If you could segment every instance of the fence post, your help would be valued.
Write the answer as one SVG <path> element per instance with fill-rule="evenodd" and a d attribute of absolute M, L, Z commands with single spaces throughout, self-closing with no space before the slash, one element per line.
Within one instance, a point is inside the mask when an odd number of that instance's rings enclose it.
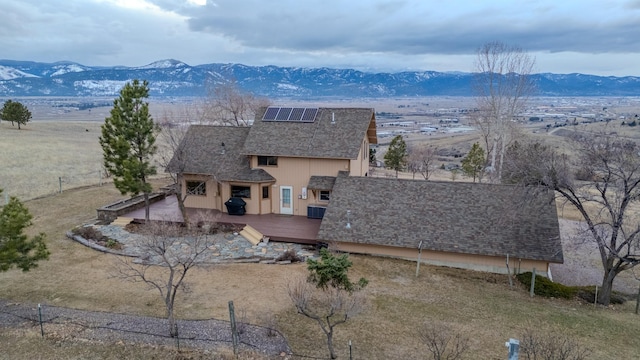
<path fill-rule="evenodd" d="M 416 273 L 416 277 L 418 277 L 419 273 L 421 259 L 422 245 L 422 240 L 420 240 L 418 248 L 419 252 L 417 260 Z"/>
<path fill-rule="evenodd" d="M 510 268 L 509 263 L 509 254 L 507 254 L 506 257 L 506 266 L 509 283 L 510 289 L 513 290 L 513 280 L 512 280 Z"/>
<path fill-rule="evenodd" d="M 536 270 L 534 267 L 532 270 L 531 284 L 530 289 L 530 297 L 533 297 L 534 295 L 535 282 L 536 276 Z"/>
<path fill-rule="evenodd" d="M 178 326 L 177 322 L 175 323 L 174 324 L 176 344 L 178 351 L 180 350 L 179 334 L 178 330 Z"/>
<path fill-rule="evenodd" d="M 41 305 L 39 303 L 38 306 L 38 312 L 39 322 L 41 333 L 41 337 L 44 337 L 44 332 L 43 328 L 42 315 Z"/>
<path fill-rule="evenodd" d="M 63 193 L 62 192 L 62 180 L 60 176 L 59 178 L 59 194 Z"/>
<path fill-rule="evenodd" d="M 233 302 L 234 301 L 229 301 L 228 306 L 229 306 L 230 318 L 231 327 L 232 335 L 232 339 L 234 355 L 237 355 L 239 339 L 238 340 L 238 335 L 236 326 L 235 313 Z"/>

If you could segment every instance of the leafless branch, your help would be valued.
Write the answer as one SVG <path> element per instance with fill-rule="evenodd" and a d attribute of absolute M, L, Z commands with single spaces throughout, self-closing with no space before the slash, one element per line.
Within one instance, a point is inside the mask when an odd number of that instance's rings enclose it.
<path fill-rule="evenodd" d="M 434 360 L 456 360 L 461 359 L 464 353 L 468 351 L 469 347 L 469 338 L 461 332 L 455 330 L 450 326 L 443 323 L 435 322 L 427 322 L 422 328 L 420 332 L 420 337 L 431 354 Z"/>
<path fill-rule="evenodd" d="M 185 228 L 173 223 L 161 222 L 146 224 L 143 230 L 143 234 L 136 245 L 140 252 L 140 256 L 136 260 L 117 258 L 114 276 L 127 281 L 136 282 L 141 282 L 158 291 L 165 304 L 166 315 L 169 321 L 169 333 L 176 337 L 174 312 L 175 306 L 175 299 L 178 291 L 189 291 L 187 285 L 184 281 L 189 270 L 206 263 L 206 256 L 214 242 L 214 238 L 205 234 L 202 230 L 197 228 L 191 229 Z"/>
<path fill-rule="evenodd" d="M 365 299 L 364 294 L 360 291 L 349 292 L 345 290 L 329 286 L 323 289 L 317 287 L 313 284 L 307 281 L 306 277 L 298 277 L 287 282 L 287 291 L 297 311 L 301 314 L 315 321 L 320 327 L 327 338 L 327 343 L 332 360 L 336 358 L 335 352 L 333 348 L 333 336 L 335 327 L 347 321 L 363 311 L 365 304 Z"/>

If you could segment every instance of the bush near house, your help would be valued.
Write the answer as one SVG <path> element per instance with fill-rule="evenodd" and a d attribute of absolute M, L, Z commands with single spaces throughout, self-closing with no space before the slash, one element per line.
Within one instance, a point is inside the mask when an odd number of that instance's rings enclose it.
<path fill-rule="evenodd" d="M 595 298 L 596 288 L 595 286 L 568 286 L 554 282 L 544 276 L 536 275 L 534 290 L 535 295 L 552 298 L 556 298 L 573 299 L 577 298 L 589 303 L 593 303 Z M 516 275 L 516 277 L 526 288 L 530 288 L 532 274 L 530 271 Z M 624 295 L 616 292 L 614 292 L 611 297 L 611 304 L 622 304 L 627 300 Z"/>

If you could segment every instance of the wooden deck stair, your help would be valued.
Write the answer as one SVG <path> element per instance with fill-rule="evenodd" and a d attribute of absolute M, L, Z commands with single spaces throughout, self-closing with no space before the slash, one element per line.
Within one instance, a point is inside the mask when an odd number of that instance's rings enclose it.
<path fill-rule="evenodd" d="M 110 224 L 113 225 L 124 227 L 132 222 L 135 219 L 128 217 L 118 217 Z"/>
<path fill-rule="evenodd" d="M 240 235 L 247 239 L 251 244 L 256 245 L 263 239 L 264 235 L 249 225 L 247 225 L 240 231 Z"/>

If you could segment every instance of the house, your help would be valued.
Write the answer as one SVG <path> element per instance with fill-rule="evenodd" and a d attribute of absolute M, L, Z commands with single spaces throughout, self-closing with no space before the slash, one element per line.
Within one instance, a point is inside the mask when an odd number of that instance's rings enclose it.
<path fill-rule="evenodd" d="M 270 107 L 259 110 L 252 127 L 191 126 L 181 145 L 184 162 L 175 155 L 167 170 L 181 173 L 186 207 L 226 212 L 224 203 L 231 197 L 241 197 L 246 203 L 246 213 L 254 215 L 278 214 L 322 219 L 316 241 L 334 245 L 341 251 L 405 258 L 443 265 L 505 273 L 505 260 L 509 257 L 511 267 L 548 273 L 550 263 L 559 263 L 563 261 L 558 222 L 553 194 L 545 193 L 532 197 L 521 188 L 502 185 L 375 178 L 369 176 L 368 145 L 377 143 L 374 109 L 363 108 L 308 108 Z"/>
<path fill-rule="evenodd" d="M 506 260 L 509 255 L 511 269 L 517 268 L 529 271 L 534 268 L 539 272 L 549 272 L 549 263 L 563 263 L 563 256 L 556 210 L 553 194 L 549 192 L 533 195 L 516 186 L 478 183 L 447 182 L 386 178 L 366 178 L 341 175 L 335 181 L 331 202 L 323 218 L 317 238 L 344 252 L 389 256 L 417 260 L 421 251 L 421 260 L 431 264 L 502 273 L 506 271 Z"/>
<path fill-rule="evenodd" d="M 236 127 L 195 125 L 190 127 L 181 145 L 183 152 L 182 160 L 174 156 L 168 167 L 168 171 L 183 173 L 183 193 L 186 197 L 185 206 L 191 208 L 213 209 L 225 212 L 224 202 L 231 197 L 241 197 L 246 203 L 246 214 L 279 214 L 307 216 L 308 206 L 326 206 L 331 196 L 331 189 L 323 176 L 337 176 L 339 171 L 347 171 L 353 176 L 367 176 L 369 171 L 369 144 L 377 144 L 375 117 L 374 110 L 365 108 L 302 108 L 270 107 L 260 111 L 251 127 Z"/>

